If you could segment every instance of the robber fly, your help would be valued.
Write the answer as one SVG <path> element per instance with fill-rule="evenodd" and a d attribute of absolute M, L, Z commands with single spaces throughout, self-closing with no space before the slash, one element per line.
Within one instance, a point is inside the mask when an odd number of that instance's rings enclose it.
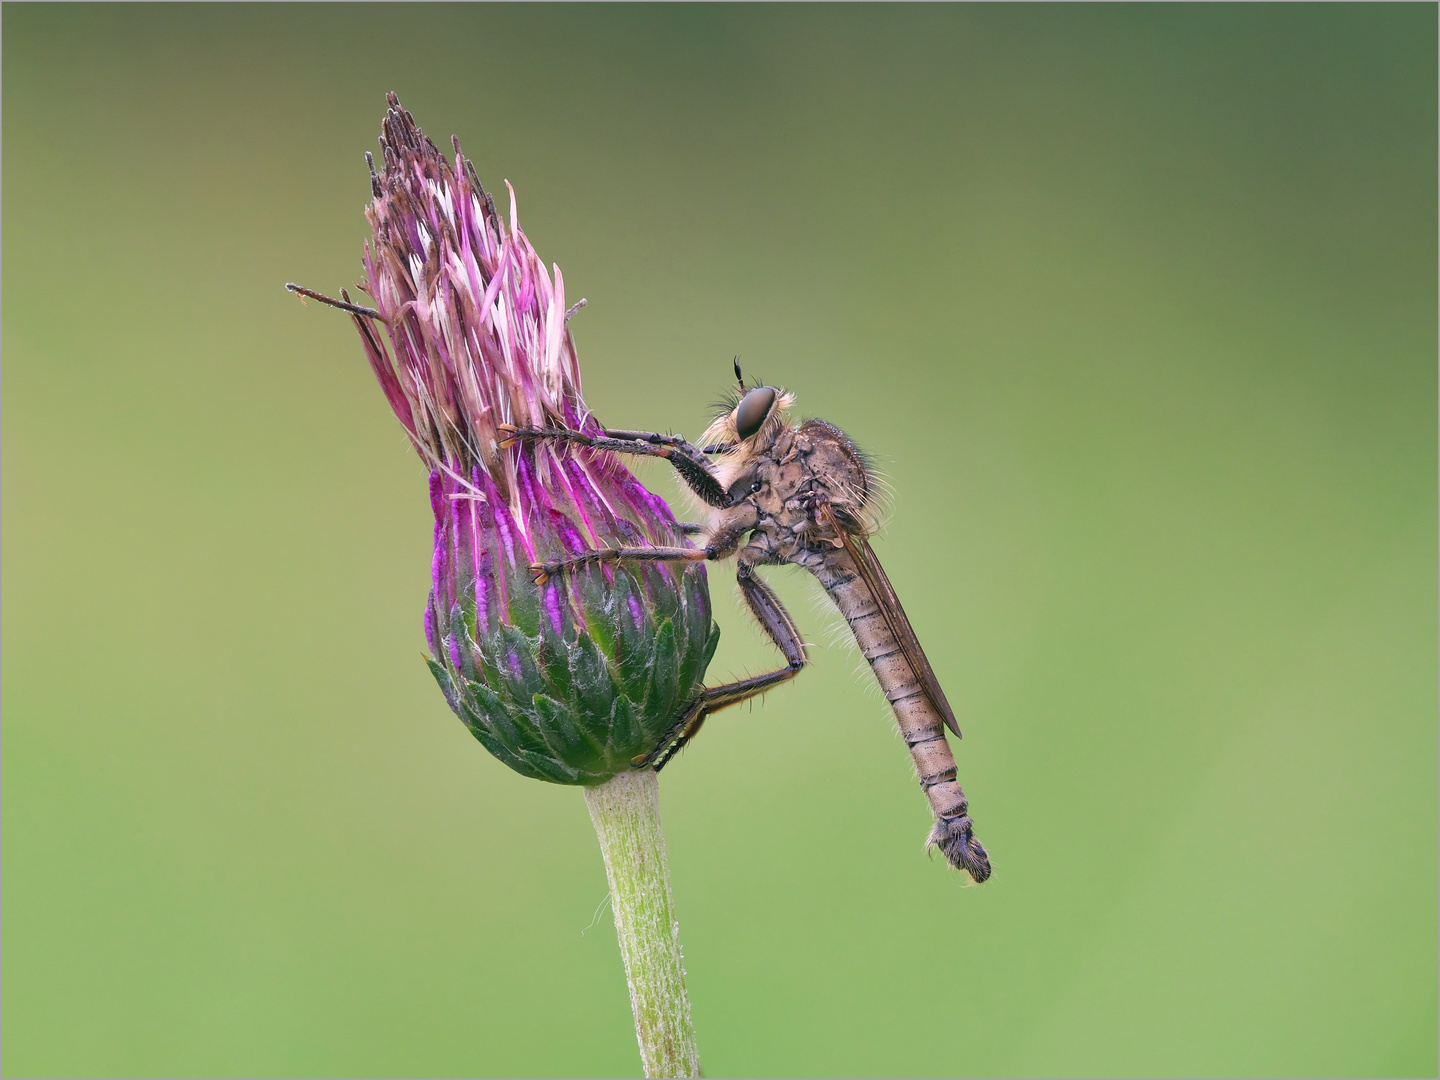
<path fill-rule="evenodd" d="M 557 428 L 506 428 L 505 446 L 522 439 L 549 439 L 620 453 L 665 458 L 710 512 L 705 525 L 682 525 L 682 531 L 699 536 L 698 547 L 625 547 L 596 550 L 530 567 L 537 581 L 590 564 L 623 561 L 715 561 L 736 557 L 738 585 L 752 613 L 788 663 L 778 670 L 701 690 L 650 754 L 636 758 L 635 767 L 660 769 L 697 733 L 707 715 L 753 697 L 795 677 L 807 662 L 806 646 L 778 597 L 755 573 L 757 566 L 795 564 L 814 574 L 844 616 L 894 712 L 936 820 L 928 842 L 978 884 L 992 873 L 987 852 L 975 835 L 944 728 L 961 737 L 955 717 L 890 582 L 867 540 L 872 524 L 874 478 L 861 454 L 845 434 L 821 418 L 794 425 L 787 418 L 794 396 L 781 388 L 764 385 L 745 386 L 738 359 L 734 367 L 739 389 L 734 406 L 715 420 L 697 447 L 679 436 L 628 430 L 606 430 L 602 437 Z"/>

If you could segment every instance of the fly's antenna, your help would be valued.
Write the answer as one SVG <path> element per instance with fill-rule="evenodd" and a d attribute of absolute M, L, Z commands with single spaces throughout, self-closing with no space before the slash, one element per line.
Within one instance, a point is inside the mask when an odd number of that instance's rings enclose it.
<path fill-rule="evenodd" d="M 741 368 L 739 355 L 735 355 L 733 362 L 734 371 L 740 391 L 743 395 L 745 389 L 742 371 Z"/>

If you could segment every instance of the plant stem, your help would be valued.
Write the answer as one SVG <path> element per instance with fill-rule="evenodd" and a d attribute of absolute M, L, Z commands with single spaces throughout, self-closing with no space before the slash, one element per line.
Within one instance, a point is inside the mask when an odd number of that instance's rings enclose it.
<path fill-rule="evenodd" d="M 605 861 L 617 933 L 623 957 L 645 1077 L 696 1077 L 700 1076 L 697 1046 L 685 986 L 678 923 L 674 917 L 664 839 L 659 820 L 658 778 L 648 769 L 623 772 L 601 785 L 585 788 L 585 797 Z"/>

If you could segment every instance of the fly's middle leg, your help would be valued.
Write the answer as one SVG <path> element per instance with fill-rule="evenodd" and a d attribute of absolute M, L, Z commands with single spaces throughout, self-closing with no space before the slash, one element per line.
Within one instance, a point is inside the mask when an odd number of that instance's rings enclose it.
<path fill-rule="evenodd" d="M 644 547 L 619 547 L 598 549 L 562 559 L 533 564 L 529 568 L 537 585 L 544 585 L 550 577 L 568 570 L 574 570 L 588 565 L 625 560 L 630 561 L 677 561 L 700 562 L 712 557 L 702 548 Z"/>
<path fill-rule="evenodd" d="M 712 533 L 706 546 L 702 548 L 658 547 L 625 547 L 597 549 L 568 557 L 530 565 L 529 569 L 538 585 L 544 585 L 553 575 L 595 564 L 624 561 L 647 562 L 696 562 L 721 560 L 730 556 L 739 545 L 740 531 L 731 529 Z"/>

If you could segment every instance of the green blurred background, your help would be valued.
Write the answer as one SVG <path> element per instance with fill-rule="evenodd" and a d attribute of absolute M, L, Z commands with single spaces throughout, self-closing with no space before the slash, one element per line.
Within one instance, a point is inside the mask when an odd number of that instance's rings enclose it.
<path fill-rule="evenodd" d="M 881 456 L 897 495 L 878 547 L 965 727 L 960 773 L 998 873 L 980 890 L 921 853 L 928 815 L 884 704 L 840 646 L 754 710 L 724 714 L 662 779 L 665 820 L 702 1058 L 708 1074 L 1435 1074 L 1437 1069 L 1436 10 L 1433 5 L 1013 7 L 6 7 L 3 14 L 4 1071 L 8 1074 L 637 1074 L 638 1060 L 598 850 L 579 792 L 522 779 L 491 759 L 450 714 L 420 659 L 431 528 L 423 472 L 383 402 L 346 318 L 283 293 L 287 279 L 330 291 L 359 277 L 366 167 L 390 88 L 440 144 L 457 132 L 488 185 L 514 182 L 529 237 L 590 306 L 573 322 L 591 404 L 607 423 L 699 432 L 735 355 Z M 711 576 L 725 633 L 713 677 L 760 670 L 775 658 L 738 609 L 728 567 Z M 772 571 L 812 642 L 834 636 L 808 581 Z"/>

